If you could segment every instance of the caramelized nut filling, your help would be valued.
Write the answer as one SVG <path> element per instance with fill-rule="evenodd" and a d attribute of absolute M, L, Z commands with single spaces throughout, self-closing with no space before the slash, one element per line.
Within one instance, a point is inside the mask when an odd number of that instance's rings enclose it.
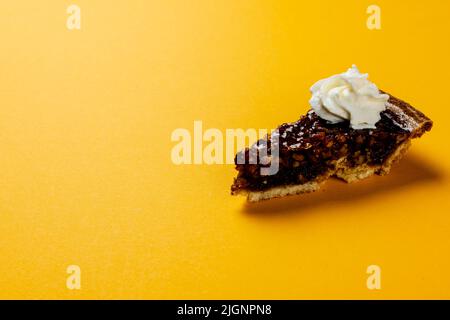
<path fill-rule="evenodd" d="M 335 169 L 337 159 L 345 159 L 347 167 L 353 167 L 363 164 L 374 165 L 381 165 L 396 149 L 400 144 L 410 137 L 411 132 L 401 127 L 392 120 L 392 115 L 388 109 L 381 113 L 381 119 L 376 125 L 376 129 L 365 129 L 355 130 L 350 128 L 348 122 L 343 122 L 336 124 L 331 124 L 319 117 L 312 110 L 293 123 L 286 123 L 278 127 L 278 139 L 279 157 L 270 156 L 261 161 L 258 154 L 265 148 L 263 155 L 271 155 L 272 143 L 270 136 L 258 141 L 249 148 L 241 151 L 235 158 L 236 168 L 239 172 L 232 186 L 232 193 L 241 189 L 253 191 L 265 190 L 278 185 L 301 184 L 317 179 Z M 263 176 L 260 173 L 260 167 L 269 165 L 271 161 L 279 161 L 279 169 L 276 175 Z M 245 164 L 237 164 L 238 155 L 244 153 Z M 258 156 L 257 164 L 249 164 L 250 157 Z"/>

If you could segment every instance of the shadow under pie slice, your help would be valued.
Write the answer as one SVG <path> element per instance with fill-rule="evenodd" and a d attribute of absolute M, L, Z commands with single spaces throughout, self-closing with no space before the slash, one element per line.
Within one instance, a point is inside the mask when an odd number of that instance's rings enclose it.
<path fill-rule="evenodd" d="M 348 121 L 332 124 L 321 118 L 312 110 L 295 122 L 282 124 L 274 133 L 254 143 L 251 147 L 241 151 L 235 157 L 236 169 L 238 173 L 231 188 L 231 194 L 236 195 L 240 194 L 247 195 L 248 200 L 253 202 L 277 197 L 314 191 L 319 189 L 321 184 L 330 177 L 334 176 L 349 182 L 357 181 L 368 177 L 374 174 L 383 175 L 389 173 L 392 165 L 404 155 L 411 143 L 412 139 L 420 137 L 424 133 L 432 128 L 432 121 L 422 113 L 407 103 L 390 95 L 386 106 L 386 110 L 381 113 L 381 118 L 376 124 L 376 129 L 352 129 L 349 125 Z M 278 170 L 273 174 L 263 174 L 265 168 L 271 165 L 275 160 Z M 271 152 L 276 148 L 277 152 Z"/>

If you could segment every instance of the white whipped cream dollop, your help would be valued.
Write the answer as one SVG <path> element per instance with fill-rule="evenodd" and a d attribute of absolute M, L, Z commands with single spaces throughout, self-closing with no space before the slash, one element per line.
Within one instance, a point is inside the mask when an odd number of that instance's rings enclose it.
<path fill-rule="evenodd" d="M 349 120 L 350 124 L 353 129 L 368 129 L 375 128 L 375 124 L 381 119 L 380 113 L 386 109 L 386 104 L 389 98 L 388 94 L 381 94 L 377 86 L 368 80 L 368 74 L 361 74 L 354 64 L 347 72 L 329 77 L 318 81 L 311 87 L 312 96 L 309 102 L 312 108 L 318 116 L 332 123 L 336 123 Z"/>

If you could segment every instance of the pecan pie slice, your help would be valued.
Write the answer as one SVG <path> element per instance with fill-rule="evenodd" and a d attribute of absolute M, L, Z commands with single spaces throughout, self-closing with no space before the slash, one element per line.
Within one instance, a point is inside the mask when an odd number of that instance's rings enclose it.
<path fill-rule="evenodd" d="M 380 120 L 376 122 L 374 128 L 353 129 L 348 120 L 333 123 L 322 118 L 312 109 L 296 122 L 283 124 L 273 133 L 237 154 L 235 160 L 238 173 L 231 188 L 232 195 L 242 194 L 247 195 L 247 199 L 253 202 L 271 198 L 314 191 L 319 189 L 321 183 L 332 176 L 351 182 L 366 178 L 374 174 L 383 175 L 389 173 L 392 164 L 403 156 L 410 145 L 412 139 L 420 137 L 427 131 L 431 130 L 432 121 L 422 113 L 405 102 L 389 95 L 385 106 L 385 110 L 380 113 Z M 273 174 L 264 173 L 264 169 L 276 162 L 278 170 Z M 256 157 L 260 161 L 251 161 Z M 271 152 L 276 148 L 278 153 Z"/>

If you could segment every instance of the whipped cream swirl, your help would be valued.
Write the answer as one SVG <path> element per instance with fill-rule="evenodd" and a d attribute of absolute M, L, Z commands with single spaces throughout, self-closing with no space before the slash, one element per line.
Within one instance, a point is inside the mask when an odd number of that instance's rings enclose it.
<path fill-rule="evenodd" d="M 354 129 L 371 129 L 375 128 L 375 124 L 381 119 L 380 113 L 386 109 L 386 104 L 389 98 L 388 94 L 381 94 L 377 86 L 368 80 L 368 74 L 361 74 L 354 64 L 347 72 L 329 77 L 318 81 L 311 87 L 312 96 L 309 102 L 312 108 L 318 116 L 332 123 L 338 123 L 346 120 L 350 121 L 350 126 Z"/>

